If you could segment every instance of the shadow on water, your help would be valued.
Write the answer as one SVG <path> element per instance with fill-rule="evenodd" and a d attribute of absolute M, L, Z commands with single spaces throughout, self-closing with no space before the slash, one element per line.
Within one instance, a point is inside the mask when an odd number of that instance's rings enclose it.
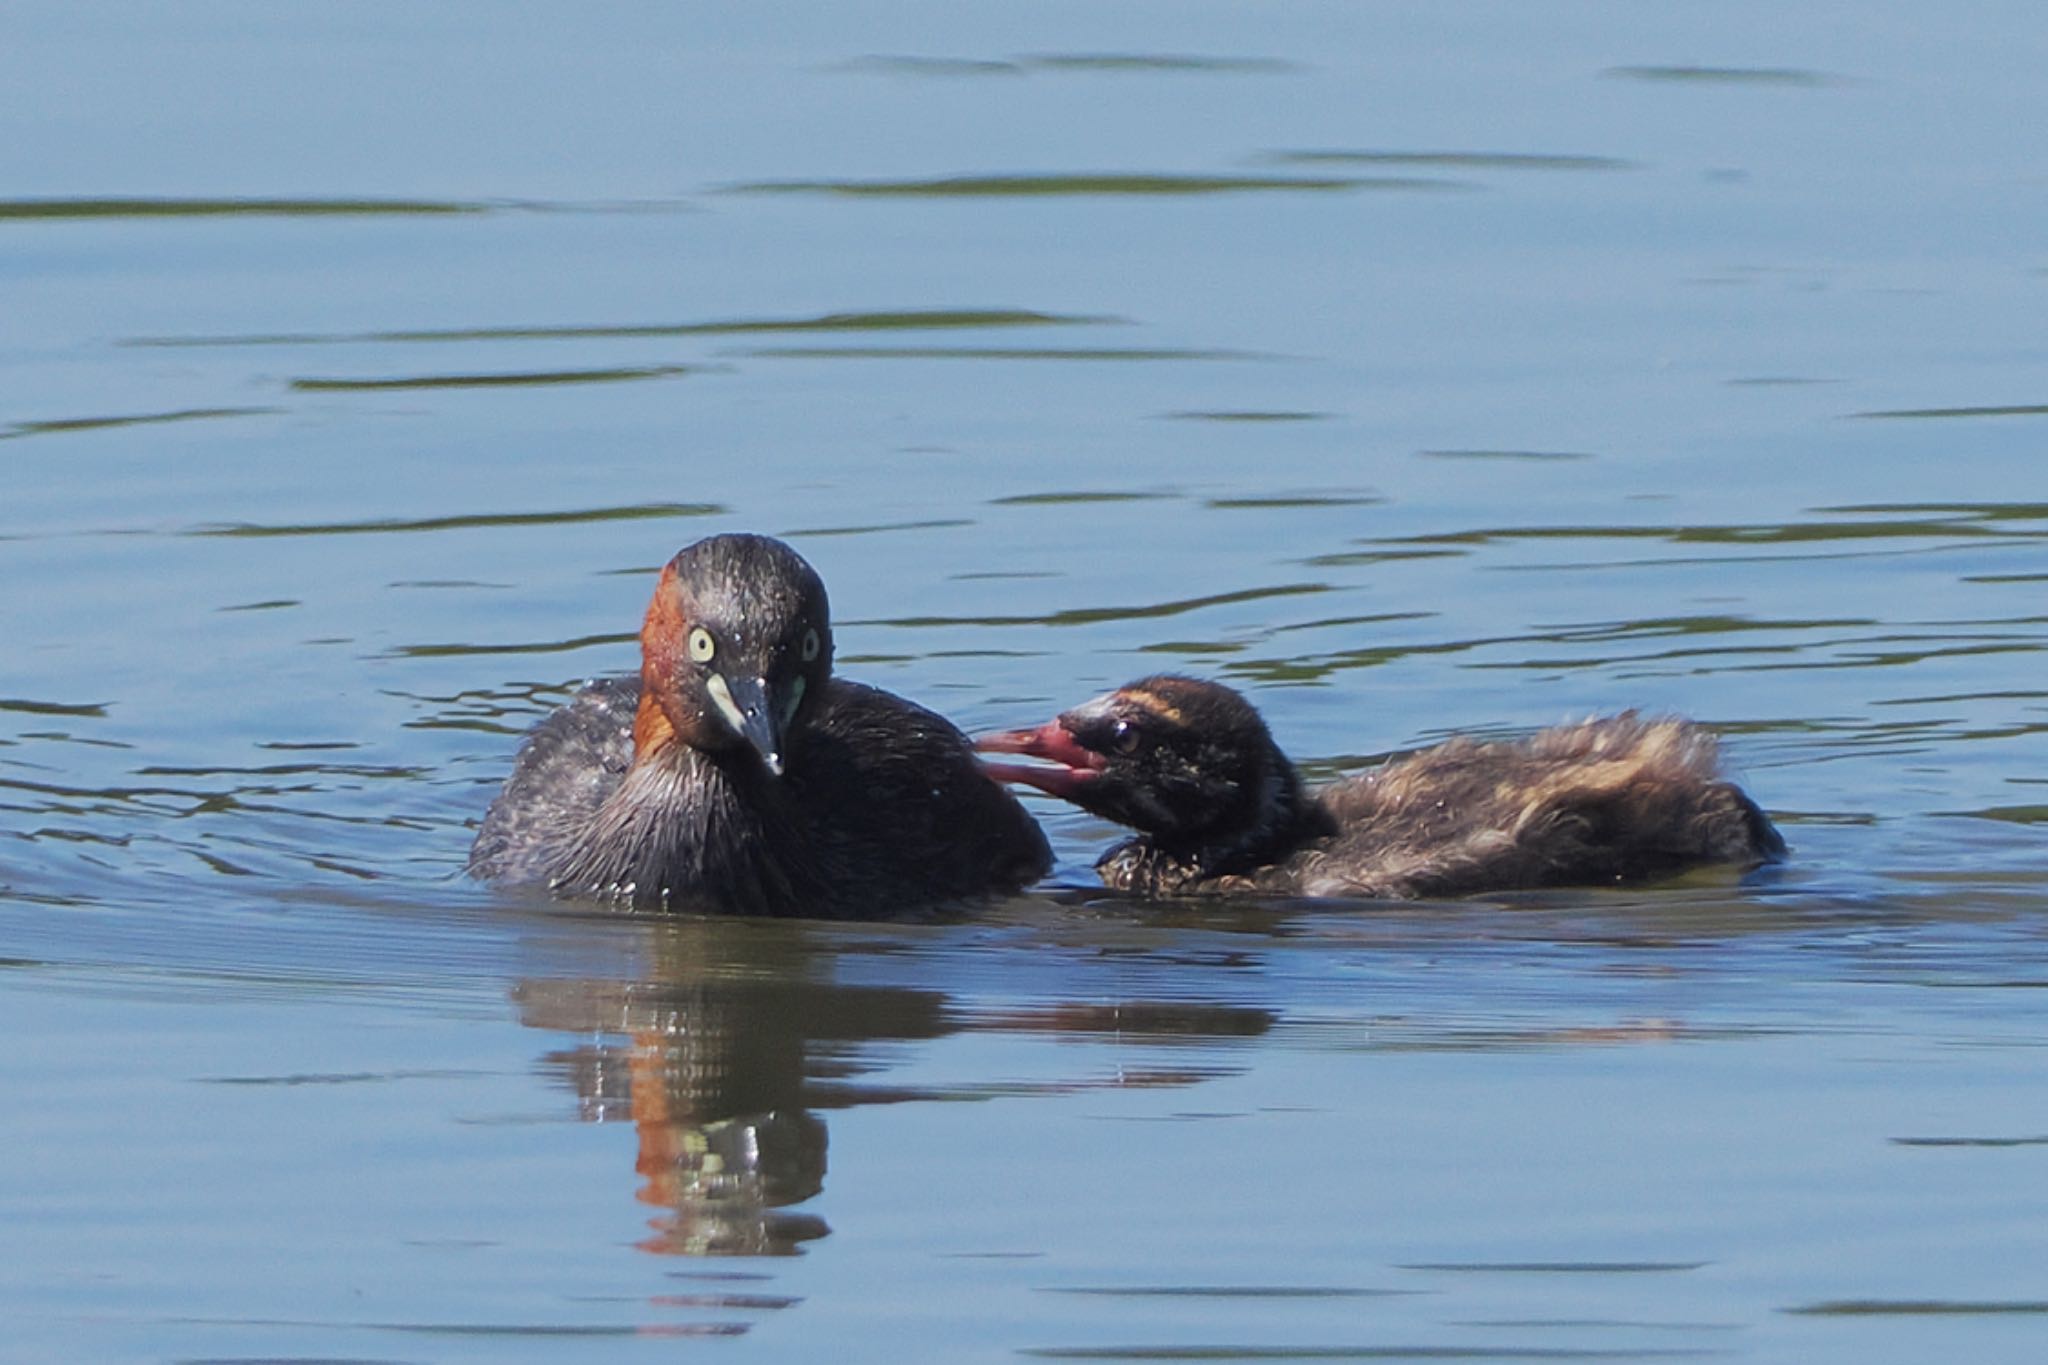
<path fill-rule="evenodd" d="M 1765 546 L 1827 542 L 1941 537 L 2037 540 L 2048 534 L 2048 528 L 2009 524 L 2048 521 L 2048 505 L 2029 503 L 1960 503 L 1844 505 L 1811 509 L 1812 519 L 1773 523 L 1571 525 L 1481 528 L 1386 538 L 1369 543 L 1404 545 L 1481 545 L 1499 542 L 1561 540 L 1652 540 L 1684 545 Z"/>
<path fill-rule="evenodd" d="M 404 390 L 528 387 L 618 383 L 670 378 L 701 372 L 701 366 L 661 365 L 572 370 L 422 375 L 370 378 L 301 377 L 289 380 L 288 388 L 301 392 L 367 392 Z"/>
<path fill-rule="evenodd" d="M 1654 1349 L 1551 1348 L 1532 1346 L 1435 1346 L 1418 1343 L 1307 1346 L 1222 1342 L 1191 1345 L 1135 1345 L 1092 1347 L 1035 1347 L 1019 1349 L 1018 1354 L 1030 1359 L 1112 1361 L 1202 1361 L 1225 1360 L 1264 1361 L 1311 1360 L 1338 1361 L 1429 1361 L 1433 1360 L 1514 1362 L 1690 1359 L 1722 1354 L 1712 1350 L 1686 1349 Z"/>
<path fill-rule="evenodd" d="M 600 325 L 544 325 L 395 330 L 346 333 L 286 333 L 213 336 L 131 338 L 116 344 L 147 347 L 233 347 L 238 346 L 445 343 L 508 341 L 600 340 L 790 333 L 821 333 L 1024 328 L 1118 324 L 1126 320 L 1109 315 L 1055 314 L 1027 309 L 909 309 L 892 311 L 835 313 L 793 318 L 735 318 L 697 322 Z"/>
<path fill-rule="evenodd" d="M 893 532 L 935 530 L 968 527 L 975 524 L 971 518 L 931 518 L 919 520 L 851 525 L 789 528 L 781 533 L 786 539 L 823 538 L 854 536 L 866 536 Z"/>
<path fill-rule="evenodd" d="M 1335 417 L 1334 413 L 1312 411 L 1239 409 L 1235 410 L 1189 410 L 1160 414 L 1161 419 L 1226 423 L 1305 422 L 1329 420 Z"/>
<path fill-rule="evenodd" d="M 0 200 L 0 221 L 19 220 L 192 218 L 197 217 L 274 217 L 439 216 L 474 214 L 489 211 L 484 203 L 438 200 L 374 199 L 194 198 L 137 198 L 75 198 Z"/>
<path fill-rule="evenodd" d="M 1387 501 L 1384 497 L 1371 492 L 1338 490 L 1293 492 L 1278 490 L 1268 494 L 1204 498 L 1203 507 L 1214 510 L 1278 510 L 1377 506 Z"/>
<path fill-rule="evenodd" d="M 1106 196 L 1171 197 L 1250 193 L 1448 192 L 1475 188 L 1463 182 L 1425 177 L 1268 175 L 1234 173 L 1190 174 L 1105 172 L 1053 174 L 1016 173 L 942 176 L 924 179 L 884 180 L 824 179 L 741 182 L 721 187 L 720 193 L 739 195 L 821 195 L 861 199 L 932 198 L 1100 197 Z"/>
<path fill-rule="evenodd" d="M 0 428 L 0 440 L 15 439 L 31 436 L 85 432 L 133 426 L 277 414 L 283 410 L 273 407 L 187 408 L 162 412 L 17 422 Z"/>
<path fill-rule="evenodd" d="M 1413 151 L 1325 149 L 1298 149 L 1267 152 L 1260 159 L 1268 163 L 1301 166 L 1350 166 L 1379 165 L 1444 167 L 1463 170 L 1517 170 L 1563 172 L 1614 171 L 1637 169 L 1637 163 L 1609 156 L 1477 151 Z"/>
<path fill-rule="evenodd" d="M 1318 583 L 1290 583 L 1150 604 L 1079 608 L 1029 615 L 960 617 L 940 616 L 883 618 L 846 623 L 907 628 L 959 626 L 1081 626 L 1105 622 L 1173 617 L 1219 605 L 1314 594 L 1329 591 L 1329 585 Z"/>
<path fill-rule="evenodd" d="M 1833 1317 L 1969 1316 L 1980 1315 L 2048 1315 L 2048 1300 L 1912 1300 L 1860 1299 L 1826 1301 L 1786 1308 L 1784 1312 L 1795 1315 Z"/>
<path fill-rule="evenodd" d="M 114 341 L 114 347 L 191 349 L 591 342 L 761 336 L 846 336 L 1013 331 L 1128 325 L 1128 319 L 1108 314 L 1059 313 L 1019 308 L 911 308 L 779 317 L 740 317 L 658 323 L 494 325 L 336 332 L 270 332 L 135 336 Z M 387 394 L 474 391 L 539 391 L 660 381 L 732 371 L 731 363 L 714 359 L 700 363 L 658 363 L 499 370 L 485 368 L 411 373 L 297 375 L 279 380 L 267 375 L 247 376 L 245 381 L 299 395 Z M 765 347 L 727 353 L 740 358 L 912 360 L 959 359 L 994 361 L 1185 361 L 1264 360 L 1272 357 L 1221 349 L 1161 347 L 1095 347 L 960 345 L 874 346 L 811 346 Z M 267 405 L 222 405 L 35 419 L 0 424 L 0 440 L 290 413 L 294 409 Z"/>
<path fill-rule="evenodd" d="M 1601 73 L 1604 77 L 1655 83 L 1682 85 L 1815 89 L 1848 84 L 1847 78 L 1813 70 L 1790 67 L 1748 67 L 1693 65 L 1622 65 L 1608 68 Z"/>
<path fill-rule="evenodd" d="M 748 357 L 777 359 L 932 360 L 1129 362 L 1194 361 L 1272 361 L 1279 357 L 1253 352 L 1213 349 L 1152 347 L 935 347 L 793 347 L 759 347 L 742 353 Z"/>
<path fill-rule="evenodd" d="M 528 526 L 706 517 L 723 514 L 727 509 L 715 503 L 652 503 L 543 512 L 448 515 L 428 518 L 376 518 L 347 522 L 266 525 L 246 524 L 196 527 L 183 534 L 205 537 L 253 538 L 431 532 L 471 528 Z"/>
<path fill-rule="evenodd" d="M 163 197 L 42 198 L 0 200 L 0 221 L 126 220 L 236 218 L 470 217 L 503 212 L 570 213 L 670 212 L 689 208 L 681 201 L 583 202 L 528 200 L 461 200 L 350 198 L 287 198 L 277 197 L 209 198 L 167 196 Z"/>
<path fill-rule="evenodd" d="M 0 711 L 10 711 L 39 716 L 59 716 L 104 718 L 107 713 L 107 705 L 102 703 L 67 703 L 21 698 L 0 698 Z"/>
<path fill-rule="evenodd" d="M 1047 74 L 1148 74 L 1259 75 L 1295 73 L 1305 69 L 1301 64 L 1282 58 L 1134 52 L 1071 52 L 1031 54 L 986 59 L 914 55 L 872 55 L 841 63 L 832 69 L 844 73 L 948 78 Z"/>
<path fill-rule="evenodd" d="M 1849 416 L 1864 419 L 1941 419 L 1995 417 L 2029 417 L 2048 416 L 2048 404 L 2022 404 L 2018 405 L 1995 405 L 1876 410 L 1854 413 Z"/>
<path fill-rule="evenodd" d="M 1497 460 L 1547 462 L 1589 460 L 1597 457 L 1586 452 L 1492 449 L 1434 449 L 1418 452 L 1426 458 L 1453 460 Z"/>
<path fill-rule="evenodd" d="M 505 655 L 550 654 L 572 652 L 595 647 L 623 645 L 637 641 L 638 635 L 632 632 L 614 632 L 571 637 L 559 640 L 535 641 L 489 644 L 456 642 L 407 644 L 394 647 L 390 652 L 391 657 L 430 658 Z"/>

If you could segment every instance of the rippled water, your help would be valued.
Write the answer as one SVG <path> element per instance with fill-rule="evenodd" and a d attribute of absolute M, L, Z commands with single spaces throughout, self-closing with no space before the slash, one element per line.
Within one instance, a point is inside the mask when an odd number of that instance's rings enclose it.
<path fill-rule="evenodd" d="M 1625 5 L 615 8 L 52 5 L 11 9 L 0 46 L 0 164 L 0 1011 L 8 1036 L 0 1300 L 19 1359 L 210 1361 L 632 1358 L 695 1348 L 793 1358 L 2033 1360 L 2048 1307 L 2048 996 L 2048 515 L 2043 126 L 2048 25 L 2019 5 L 1643 9 Z M 1061 865 L 1032 895 L 937 924 L 768 925 L 583 915 L 467 884 L 466 843 L 524 728 L 588 676 L 627 668 L 653 568 L 697 535 L 742 527 L 789 537 L 831 585 L 842 668 L 984 728 L 1023 724 L 1146 671 L 1189 670 L 1243 685 L 1318 777 L 1459 731 L 1506 733 L 1629 705 L 1702 717 L 1794 847 L 1782 868 L 1661 887 L 1428 905 L 1137 907 L 1092 889 L 1107 826 L 1043 803 Z"/>

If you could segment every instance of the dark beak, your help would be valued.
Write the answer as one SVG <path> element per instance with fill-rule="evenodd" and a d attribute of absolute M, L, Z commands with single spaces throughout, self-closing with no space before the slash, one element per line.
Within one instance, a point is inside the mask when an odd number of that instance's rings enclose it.
<path fill-rule="evenodd" d="M 1030 786 L 1062 799 L 1073 800 L 1083 785 L 1097 777 L 1106 765 L 1106 757 L 1080 744 L 1058 719 L 1036 728 L 991 734 L 978 739 L 975 746 L 983 752 L 1010 753 L 1048 760 L 1053 766 L 994 763 L 984 764 L 985 771 L 997 780 Z"/>
<path fill-rule="evenodd" d="M 758 677 L 716 675 L 725 683 L 736 715 L 728 715 L 744 740 L 757 751 L 771 774 L 780 778 L 784 770 L 783 739 L 779 711 L 766 680 Z"/>

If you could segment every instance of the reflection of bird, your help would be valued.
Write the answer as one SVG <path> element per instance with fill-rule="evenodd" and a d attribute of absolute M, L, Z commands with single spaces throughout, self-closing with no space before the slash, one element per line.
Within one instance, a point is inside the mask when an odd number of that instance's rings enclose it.
<path fill-rule="evenodd" d="M 513 883 L 544 883 L 558 894 L 630 901 L 638 905 L 743 913 L 865 917 L 1018 889 L 1050 865 L 1045 838 L 1018 803 L 980 770 L 964 737 L 944 718 L 891 694 L 831 677 L 832 646 L 826 592 L 816 573 L 788 546 L 763 536 L 721 535 L 689 545 L 663 569 L 643 626 L 641 675 L 592 683 L 535 728 L 478 833 L 468 866 L 473 875 Z"/>
<path fill-rule="evenodd" d="M 1154 894 L 1264 890 L 1295 895 L 1408 897 L 1653 878 L 1704 863 L 1756 864 L 1783 853 L 1782 838 L 1750 797 L 1718 775 L 1715 739 L 1691 722 L 1623 714 L 1543 731 L 1517 743 L 1457 739 L 1317 790 L 1307 790 L 1250 702 L 1225 685 L 1158 675 L 1091 701 L 1036 729 L 984 737 L 980 748 L 1048 759 L 1059 766 L 990 765 L 997 776 L 1039 788 L 1142 833 L 1104 855 L 1097 871 L 1114 888 Z"/>
<path fill-rule="evenodd" d="M 828 1139 L 824 1122 L 805 1107 L 805 1045 L 797 986 L 723 981 L 625 983 L 556 978 L 523 982 L 516 993 L 524 1023 L 572 1032 L 586 1040 L 545 1060 L 579 1092 L 588 1119 L 631 1118 L 637 1137 L 638 1201 L 657 1210 L 642 1249 L 671 1255 L 785 1255 L 830 1231 L 818 1216 L 794 1209 L 823 1190 Z M 622 1041 L 588 1042 L 593 1031 Z"/>
<path fill-rule="evenodd" d="M 933 991 L 839 983 L 815 961 L 805 927 L 752 924 L 720 919 L 670 918 L 646 924 L 645 955 L 628 980 L 545 975 L 520 981 L 515 994 L 523 1024 L 575 1036 L 575 1047 L 549 1055 L 546 1063 L 577 1091 L 588 1119 L 631 1118 L 637 1138 L 638 1200 L 656 1211 L 642 1249 L 662 1255 L 789 1255 L 830 1231 L 821 1217 L 801 1207 L 824 1189 L 829 1134 L 817 1110 L 835 1102 L 816 1093 L 821 1078 L 840 1083 L 868 1067 L 859 1050 L 872 1041 L 934 1038 L 945 1035 L 944 997 Z"/>
<path fill-rule="evenodd" d="M 848 952 L 814 925 L 672 915 L 607 927 L 628 929 L 631 954 L 608 975 L 578 975 L 552 954 L 514 987 L 520 1023 L 566 1037 L 543 1057 L 544 1069 L 573 1091 L 588 1122 L 631 1120 L 636 1137 L 637 1200 L 655 1210 L 642 1249 L 661 1255 L 789 1255 L 831 1230 L 809 1203 L 826 1186 L 829 1112 L 863 1106 L 1198 1084 L 1238 1068 L 1228 1046 L 1266 1034 L 1278 1016 L 1264 1007 L 1191 998 L 1178 968 L 1167 999 L 1127 998 L 1084 988 L 1080 998 L 1021 999 L 1009 983 L 988 1000 L 954 999 L 948 986 L 982 989 L 984 961 L 920 939 L 863 940 Z M 964 1029 L 1092 1044 L 1113 1054 L 1107 1062 L 1067 1047 L 1052 1075 L 1024 1082 L 999 1074 L 935 1083 L 900 1079 L 905 1055 Z M 917 1200 L 921 1146 L 882 1166 L 909 1181 L 889 1198 L 857 1197 L 856 1208 Z M 1168 1065 L 1127 1059 L 1127 1047 L 1152 1057 L 1158 1044 L 1214 1041 L 1226 1050 L 1173 1048 Z M 573 961 L 586 970 L 591 940 L 578 935 Z M 1007 1050 L 968 1049 L 1006 1069 Z M 872 1181 L 874 1175 L 855 1169 L 834 1178 Z M 1056 964 L 1054 976 L 1072 986 L 1071 973 Z M 1128 980 L 1128 963 L 1112 968 L 1117 981 Z"/>

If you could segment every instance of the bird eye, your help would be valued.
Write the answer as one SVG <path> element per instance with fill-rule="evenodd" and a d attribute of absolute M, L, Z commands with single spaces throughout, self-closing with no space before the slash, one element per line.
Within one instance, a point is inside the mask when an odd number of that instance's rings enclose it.
<path fill-rule="evenodd" d="M 701 664 L 710 662 L 716 651 L 715 641 L 709 631 L 700 625 L 691 629 L 687 642 L 689 656 L 692 661 Z"/>
<path fill-rule="evenodd" d="M 1112 730 L 1112 744 L 1118 753 L 1128 755 L 1134 753 L 1140 745 L 1140 733 L 1129 721 L 1120 719 L 1115 721 Z"/>
<path fill-rule="evenodd" d="M 801 660 L 806 663 L 811 662 L 818 658 L 822 647 L 819 633 L 814 627 L 806 631 L 801 644 Z"/>

